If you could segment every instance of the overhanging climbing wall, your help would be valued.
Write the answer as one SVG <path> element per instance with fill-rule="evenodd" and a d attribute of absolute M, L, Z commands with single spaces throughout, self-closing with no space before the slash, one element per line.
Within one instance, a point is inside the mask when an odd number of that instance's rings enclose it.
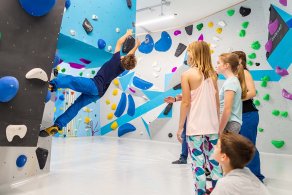
<path fill-rule="evenodd" d="M 42 5 L 41 1 L 34 1 L 33 4 L 27 0 L 1 0 L 0 5 L 0 93 L 0 146 L 36 146 L 44 109 L 48 86 L 47 81 L 53 66 L 53 61 L 56 49 L 58 35 L 60 28 L 64 7 L 64 0 L 48 0 L 46 5 Z M 31 69 L 40 68 L 30 74 L 26 75 Z M 42 79 L 27 79 L 26 77 L 31 78 L 38 77 Z M 22 125 L 17 127 L 13 126 L 8 127 L 10 125 Z"/>

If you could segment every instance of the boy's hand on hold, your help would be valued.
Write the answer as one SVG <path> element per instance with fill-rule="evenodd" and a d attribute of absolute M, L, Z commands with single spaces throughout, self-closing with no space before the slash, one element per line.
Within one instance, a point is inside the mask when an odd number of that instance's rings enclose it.
<path fill-rule="evenodd" d="M 141 41 L 138 39 L 136 39 L 136 46 L 140 47 L 139 46 L 141 45 Z"/>
<path fill-rule="evenodd" d="M 126 33 L 127 36 L 132 36 L 133 32 L 133 30 L 132 29 L 128 29 Z"/>
<path fill-rule="evenodd" d="M 170 96 L 166 98 L 165 97 L 164 102 L 169 103 L 174 103 L 175 102 L 175 98 L 171 96 Z"/>

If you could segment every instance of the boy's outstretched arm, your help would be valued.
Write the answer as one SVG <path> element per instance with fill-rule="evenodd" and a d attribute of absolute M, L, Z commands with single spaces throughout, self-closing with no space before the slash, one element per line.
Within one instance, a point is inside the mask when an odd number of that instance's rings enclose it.
<path fill-rule="evenodd" d="M 114 53 L 120 52 L 120 50 L 121 48 L 128 36 L 130 36 L 134 33 L 132 33 L 132 29 L 128 29 L 126 33 L 120 38 L 119 39 L 116 44 L 115 51 Z"/>
<path fill-rule="evenodd" d="M 141 44 L 140 40 L 138 39 L 136 39 L 135 45 L 133 49 L 129 51 L 130 52 L 126 55 L 135 54 L 136 51 Z"/>

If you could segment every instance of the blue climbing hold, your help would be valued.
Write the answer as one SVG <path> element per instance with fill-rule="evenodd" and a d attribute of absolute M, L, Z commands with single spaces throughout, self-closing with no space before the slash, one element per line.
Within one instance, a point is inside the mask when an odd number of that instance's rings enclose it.
<path fill-rule="evenodd" d="M 124 93 L 122 93 L 120 101 L 114 114 L 116 117 L 120 117 L 123 113 L 125 110 L 127 102 L 126 94 Z"/>
<path fill-rule="evenodd" d="M 22 8 L 29 14 L 33 16 L 43 16 L 50 12 L 54 6 L 56 2 L 56 0 L 23 0 L 19 0 L 19 2 Z"/>
<path fill-rule="evenodd" d="M 68 9 L 71 5 L 71 0 L 66 0 L 65 5 L 66 9 Z"/>
<path fill-rule="evenodd" d="M 165 31 L 164 30 L 161 34 L 161 36 L 160 40 L 158 40 L 155 44 L 155 48 L 156 50 L 161 52 L 165 52 L 169 50 L 172 44 L 172 40 L 170 35 Z"/>
<path fill-rule="evenodd" d="M 119 127 L 118 132 L 118 136 L 120 137 L 127 133 L 135 131 L 137 129 L 131 124 L 127 123 Z"/>
<path fill-rule="evenodd" d="M 46 103 L 51 99 L 51 91 L 48 90 L 45 100 L 45 104 Z"/>
<path fill-rule="evenodd" d="M 98 48 L 100 49 L 104 49 L 106 45 L 106 43 L 103 39 L 99 39 L 98 42 Z"/>
<path fill-rule="evenodd" d="M 17 158 L 16 163 L 17 167 L 21 168 L 25 165 L 27 161 L 27 157 L 25 155 L 21 155 Z"/>
<path fill-rule="evenodd" d="M 131 116 L 134 116 L 135 114 L 135 103 L 133 98 L 131 94 L 129 94 L 128 97 L 128 103 L 129 101 L 128 107 L 127 114 Z"/>
<path fill-rule="evenodd" d="M 152 37 L 150 36 L 152 35 L 147 34 L 145 37 L 145 41 L 143 41 L 139 47 L 140 48 L 138 48 L 141 53 L 147 54 L 151 53 L 154 47 L 154 41 Z"/>
<path fill-rule="evenodd" d="M 140 89 L 146 90 L 152 87 L 154 85 L 151 83 L 146 81 L 135 76 L 133 79 L 133 82 L 134 86 Z"/>
<path fill-rule="evenodd" d="M 66 100 L 65 99 L 64 95 L 63 94 L 59 96 L 59 100 L 62 101 Z"/>
<path fill-rule="evenodd" d="M 6 76 L 1 78 L 0 79 L 0 102 L 7 102 L 14 98 L 16 95 L 19 89 L 19 84 L 18 80 L 14 77 L 10 76 Z"/>

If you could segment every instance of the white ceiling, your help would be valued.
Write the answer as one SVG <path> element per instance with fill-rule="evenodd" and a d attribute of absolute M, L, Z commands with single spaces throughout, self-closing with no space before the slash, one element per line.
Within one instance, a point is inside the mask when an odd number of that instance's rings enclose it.
<path fill-rule="evenodd" d="M 171 2 L 169 6 L 163 6 L 163 11 L 164 15 L 177 14 L 177 15 L 174 19 L 154 24 L 145 25 L 144 28 L 140 27 L 136 27 L 137 34 L 142 34 L 147 33 L 146 29 L 152 32 L 164 30 L 171 29 L 182 26 L 185 26 L 195 22 L 196 21 L 220 11 L 235 5 L 246 0 L 166 0 Z M 161 12 L 161 8 L 160 6 L 150 10 L 148 9 L 137 13 L 137 19 L 136 23 L 151 20 L 159 17 Z M 137 0 L 137 10 L 151 6 L 161 4 L 161 0 Z"/>

